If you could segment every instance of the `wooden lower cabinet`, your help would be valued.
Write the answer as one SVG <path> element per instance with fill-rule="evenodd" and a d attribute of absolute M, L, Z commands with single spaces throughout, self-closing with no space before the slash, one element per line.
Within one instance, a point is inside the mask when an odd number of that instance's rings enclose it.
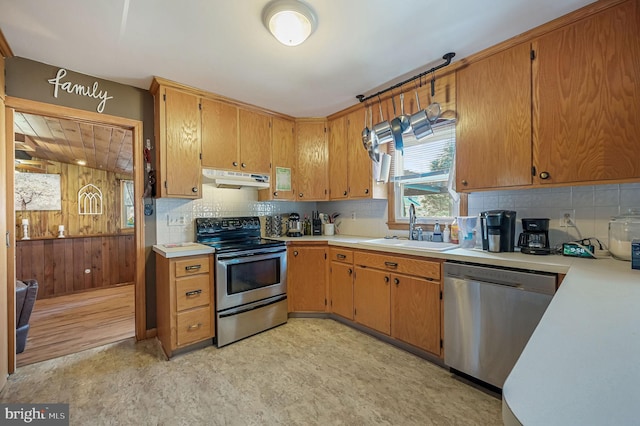
<path fill-rule="evenodd" d="M 327 257 L 328 245 L 293 245 L 288 248 L 287 259 L 287 288 L 289 312 L 325 312 L 327 304 Z"/>
<path fill-rule="evenodd" d="M 379 252 L 354 251 L 353 257 L 355 268 L 354 291 L 354 318 L 356 322 L 435 355 L 441 357 L 442 322 L 441 295 L 441 261 L 437 260 Z"/>
<path fill-rule="evenodd" d="M 355 266 L 354 291 L 354 320 L 359 323 L 382 333 L 389 335 L 391 330 L 391 318 L 390 299 L 391 295 L 389 282 L 390 278 L 387 272 L 360 266 Z"/>
<path fill-rule="evenodd" d="M 171 357 L 176 350 L 215 337 L 214 321 L 215 315 L 213 284 L 213 255 L 192 256 L 169 259 L 157 254 L 156 261 L 157 336 L 167 356 Z"/>
<path fill-rule="evenodd" d="M 339 315 L 350 320 L 354 320 L 354 280 L 353 257 L 353 251 L 344 249 L 331 247 L 329 253 L 331 261 L 330 270 L 330 308 L 332 313 Z"/>
<path fill-rule="evenodd" d="M 397 274 L 391 274 L 391 312 L 392 336 L 407 343 L 432 353 L 440 354 L 441 324 L 440 282 L 432 281 L 422 278 Z"/>
<path fill-rule="evenodd" d="M 331 265 L 331 272 L 330 276 L 331 280 L 331 312 L 351 320 L 354 320 L 354 292 L 353 265 L 345 264 L 333 261 Z"/>

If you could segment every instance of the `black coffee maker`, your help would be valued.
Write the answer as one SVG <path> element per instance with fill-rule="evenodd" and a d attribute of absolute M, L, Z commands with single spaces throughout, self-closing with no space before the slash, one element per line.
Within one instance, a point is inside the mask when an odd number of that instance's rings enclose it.
<path fill-rule="evenodd" d="M 492 210 L 480 213 L 480 217 L 483 249 L 492 252 L 514 252 L 516 212 L 505 210 Z"/>
<path fill-rule="evenodd" d="M 548 232 L 550 219 L 546 218 L 522 218 L 522 224 L 523 232 L 519 235 L 518 244 L 522 253 L 529 254 L 544 255 L 551 254 Z"/>

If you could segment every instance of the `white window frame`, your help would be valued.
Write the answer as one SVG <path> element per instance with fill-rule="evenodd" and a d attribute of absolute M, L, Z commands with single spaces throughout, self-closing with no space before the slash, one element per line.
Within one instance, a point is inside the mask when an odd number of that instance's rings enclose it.
<path fill-rule="evenodd" d="M 120 188 L 121 216 L 120 225 L 122 229 L 133 229 L 135 226 L 135 208 L 134 185 L 134 181 L 129 179 L 121 179 L 120 182 Z M 127 221 L 127 207 L 131 208 L 134 214 L 134 223 L 130 224 Z M 131 197 L 132 203 L 127 205 L 125 194 L 127 190 L 126 185 L 131 185 Z"/>
<path fill-rule="evenodd" d="M 437 217 L 433 216 L 427 217 L 417 217 L 417 223 L 433 223 L 436 221 L 443 223 L 447 223 L 452 221 L 454 217 L 460 215 L 460 197 L 453 189 L 453 182 L 455 179 L 455 153 L 452 166 L 446 177 L 449 182 L 448 186 L 450 197 L 454 203 L 453 212 L 453 216 Z M 408 216 L 404 215 L 403 208 L 403 200 L 404 194 L 403 186 L 407 181 L 402 181 L 392 180 L 394 203 L 394 222 L 399 223 L 408 223 Z M 452 131 L 454 140 L 455 140 L 455 121 L 449 120 L 449 121 L 435 124 L 434 127 L 436 134 L 440 128 L 440 132 L 446 131 L 448 132 Z M 424 182 L 428 182 L 429 177 L 418 178 L 414 181 Z M 401 154 L 393 152 L 394 158 L 394 169 L 395 167 L 396 157 Z M 429 136 L 425 139 L 425 143 L 428 143 L 428 139 L 434 136 Z M 452 130 L 447 126 L 453 126 Z M 443 179 L 437 179 L 438 182 Z"/>

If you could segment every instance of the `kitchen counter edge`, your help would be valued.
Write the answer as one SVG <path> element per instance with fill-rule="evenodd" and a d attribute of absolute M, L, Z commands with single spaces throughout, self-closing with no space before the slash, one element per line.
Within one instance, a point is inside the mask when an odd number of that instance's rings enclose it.
<path fill-rule="evenodd" d="M 215 252 L 214 248 L 202 244 L 194 243 L 181 243 L 179 244 L 159 244 L 153 245 L 153 251 L 166 258 L 172 258 L 211 254 Z"/>

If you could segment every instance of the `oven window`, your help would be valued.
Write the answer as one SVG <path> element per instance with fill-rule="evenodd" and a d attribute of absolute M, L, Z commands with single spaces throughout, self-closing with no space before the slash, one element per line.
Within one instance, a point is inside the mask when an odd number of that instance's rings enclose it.
<path fill-rule="evenodd" d="M 229 295 L 248 291 L 280 283 L 280 257 L 276 257 L 268 259 L 228 265 L 227 268 L 228 279 L 227 284 L 227 291 Z"/>

